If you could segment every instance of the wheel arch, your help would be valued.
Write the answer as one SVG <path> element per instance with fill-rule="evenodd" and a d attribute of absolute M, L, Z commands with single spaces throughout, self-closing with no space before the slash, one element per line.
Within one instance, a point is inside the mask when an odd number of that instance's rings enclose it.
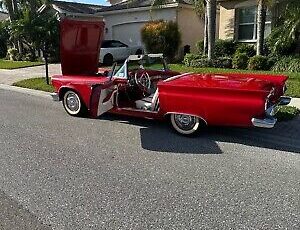
<path fill-rule="evenodd" d="M 87 108 L 88 108 L 85 101 L 83 99 L 81 95 L 78 90 L 77 91 L 74 87 L 70 86 L 64 86 L 62 87 L 61 87 L 58 94 L 59 96 L 59 101 L 62 101 L 65 93 L 70 90 L 75 92 L 78 96 L 81 101 L 82 104 Z"/>

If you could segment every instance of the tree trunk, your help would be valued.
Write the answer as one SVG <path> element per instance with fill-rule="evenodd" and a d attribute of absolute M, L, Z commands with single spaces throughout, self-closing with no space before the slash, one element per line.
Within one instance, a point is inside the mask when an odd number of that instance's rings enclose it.
<path fill-rule="evenodd" d="M 267 8 L 265 4 L 265 0 L 260 0 L 258 1 L 257 12 L 257 44 L 256 55 L 262 55 L 263 53 L 264 38 L 265 28 L 266 14 Z"/>
<path fill-rule="evenodd" d="M 208 26 L 207 30 L 208 36 L 208 60 L 209 60 L 213 59 L 214 55 L 215 40 L 216 28 L 216 0 L 208 0 L 207 3 L 207 8 Z"/>
<path fill-rule="evenodd" d="M 207 52 L 207 39 L 208 41 L 207 34 L 207 20 L 208 22 L 207 17 L 207 7 L 205 7 L 204 20 L 204 39 L 203 43 L 204 41 L 203 48 L 203 55 L 205 56 Z"/>
<path fill-rule="evenodd" d="M 15 19 L 14 10 L 13 3 L 12 5 L 12 0 L 6 0 L 4 3 L 6 8 L 8 12 L 9 17 L 11 21 Z"/>

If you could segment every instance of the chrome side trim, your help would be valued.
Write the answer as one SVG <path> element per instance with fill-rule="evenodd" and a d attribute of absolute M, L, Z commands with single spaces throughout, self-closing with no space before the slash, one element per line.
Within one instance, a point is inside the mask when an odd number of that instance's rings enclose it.
<path fill-rule="evenodd" d="M 252 118 L 251 121 L 253 125 L 253 126 L 263 128 L 273 128 L 275 125 L 277 121 L 277 119 L 275 118 L 266 118 L 264 119 Z"/>
<path fill-rule="evenodd" d="M 168 112 L 163 115 L 165 116 L 171 114 L 178 114 L 185 115 L 194 116 L 199 118 L 204 122 L 205 122 L 206 125 L 208 125 L 207 121 L 203 118 L 202 117 L 197 115 L 184 113 L 176 112 Z"/>
<path fill-rule="evenodd" d="M 291 101 L 292 98 L 290 97 L 285 96 L 281 96 L 279 101 L 278 105 L 288 105 Z"/>
<path fill-rule="evenodd" d="M 53 100 L 54 101 L 59 101 L 59 94 L 54 92 L 49 94 L 51 95 L 51 96 Z"/>

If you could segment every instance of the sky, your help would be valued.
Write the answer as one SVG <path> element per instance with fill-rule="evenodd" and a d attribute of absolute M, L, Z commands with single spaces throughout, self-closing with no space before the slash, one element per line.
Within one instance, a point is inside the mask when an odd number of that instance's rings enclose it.
<path fill-rule="evenodd" d="M 64 1 L 71 2 L 86 3 L 92 4 L 105 5 L 110 5 L 108 4 L 110 3 L 105 0 L 61 0 Z"/>

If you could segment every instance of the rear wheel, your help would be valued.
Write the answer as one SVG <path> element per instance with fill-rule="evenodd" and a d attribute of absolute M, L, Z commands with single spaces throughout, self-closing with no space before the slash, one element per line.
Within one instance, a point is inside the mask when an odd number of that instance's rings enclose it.
<path fill-rule="evenodd" d="M 110 54 L 106 54 L 103 59 L 103 64 L 106 65 L 112 65 L 113 63 L 113 56 Z"/>
<path fill-rule="evenodd" d="M 69 115 L 74 116 L 83 116 L 86 111 L 85 106 L 82 102 L 78 94 L 72 90 L 67 90 L 63 96 L 63 104 L 64 108 Z"/>
<path fill-rule="evenodd" d="M 183 135 L 190 135 L 195 134 L 198 130 L 200 126 L 200 121 L 198 117 L 189 115 L 181 114 L 171 114 L 170 118 L 173 128 L 179 133 Z"/>

